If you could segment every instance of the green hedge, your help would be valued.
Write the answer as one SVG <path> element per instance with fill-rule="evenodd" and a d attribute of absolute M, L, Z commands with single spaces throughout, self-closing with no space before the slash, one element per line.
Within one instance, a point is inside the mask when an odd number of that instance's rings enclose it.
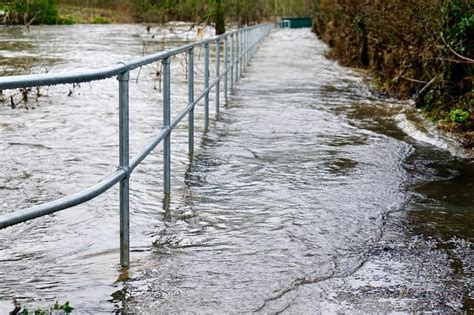
<path fill-rule="evenodd" d="M 313 29 L 331 48 L 331 55 L 346 64 L 369 69 L 374 77 L 375 87 L 382 92 L 400 97 L 413 97 L 418 107 L 423 109 L 429 117 L 442 122 L 447 129 L 460 129 L 467 131 L 474 131 L 474 0 L 401 0 L 379 1 L 353 0 L 319 0 Z M 463 112 L 463 120 L 452 119 L 454 113 Z"/>

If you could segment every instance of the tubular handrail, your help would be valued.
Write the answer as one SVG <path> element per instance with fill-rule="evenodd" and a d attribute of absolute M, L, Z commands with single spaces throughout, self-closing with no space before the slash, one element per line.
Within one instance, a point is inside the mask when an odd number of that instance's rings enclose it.
<path fill-rule="evenodd" d="M 219 113 L 220 91 L 220 83 L 224 78 L 224 95 L 227 102 L 229 78 L 231 90 L 242 74 L 243 67 L 248 65 L 251 55 L 256 49 L 258 45 L 270 32 L 273 24 L 262 24 L 228 32 L 221 35 L 139 58 L 126 63 L 122 61 L 116 65 L 97 69 L 68 72 L 0 77 L 0 90 L 96 81 L 116 77 L 119 83 L 119 167 L 113 174 L 92 186 L 72 195 L 25 209 L 0 216 L 0 229 L 63 210 L 86 202 L 100 195 L 105 192 L 116 184 L 120 183 L 120 263 L 122 267 L 128 267 L 129 263 L 129 178 L 133 170 L 164 140 L 164 179 L 163 184 L 165 208 L 169 206 L 170 184 L 170 165 L 171 161 L 170 140 L 172 130 L 188 115 L 189 119 L 188 128 L 189 136 L 189 154 L 192 155 L 194 150 L 194 109 L 200 101 L 204 100 L 204 111 L 205 127 L 207 131 L 209 116 L 209 93 L 215 87 L 215 95 L 216 113 Z M 157 61 L 161 61 L 163 65 L 163 126 L 159 133 L 129 162 L 129 71 Z M 188 91 L 188 102 L 184 109 L 180 111 L 175 119 L 171 122 L 170 107 L 171 102 L 170 93 L 171 57 L 188 51 L 189 62 Z M 194 48 L 205 47 L 204 70 L 204 90 L 198 96 L 194 97 Z M 210 84 L 209 79 L 209 46 L 214 42 L 216 47 L 216 56 L 215 79 Z M 221 43 L 224 43 L 224 70 L 220 72 Z M 230 55 L 228 45 L 229 37 L 231 44 Z"/>
<path fill-rule="evenodd" d="M 92 186 L 82 191 L 69 196 L 45 203 L 26 209 L 6 214 L 1 217 L 0 225 L 0 229 L 46 215 L 78 205 L 88 201 L 102 194 L 126 177 L 128 173 L 126 169 L 117 169 L 117 171 L 112 175 Z"/>
<path fill-rule="evenodd" d="M 111 78 L 127 71 L 130 71 L 138 68 L 182 53 L 194 48 L 215 42 L 217 40 L 226 38 L 240 32 L 240 29 L 206 39 L 161 52 L 149 55 L 126 62 L 121 62 L 116 65 L 102 68 L 68 72 L 62 73 L 53 73 L 0 77 L 0 90 L 53 85 L 79 83 L 95 81 Z M 248 27 L 241 30 L 251 30 L 260 27 L 273 24 L 264 24 Z"/>

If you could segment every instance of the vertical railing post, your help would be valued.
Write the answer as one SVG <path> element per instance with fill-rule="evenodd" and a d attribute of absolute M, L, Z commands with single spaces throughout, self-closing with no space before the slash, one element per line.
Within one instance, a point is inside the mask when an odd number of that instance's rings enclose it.
<path fill-rule="evenodd" d="M 215 94 L 215 109 L 217 114 L 219 113 L 220 109 L 220 39 L 216 39 L 216 62 L 215 75 L 216 79 Z"/>
<path fill-rule="evenodd" d="M 205 92 L 204 101 L 204 129 L 208 131 L 209 121 L 209 69 L 209 44 L 208 42 L 204 44 L 204 51 L 205 55 L 204 60 L 204 88 Z"/>
<path fill-rule="evenodd" d="M 239 57 L 240 39 L 240 30 L 238 30 L 236 34 L 236 55 L 235 72 L 235 81 L 237 84 L 239 77 Z"/>
<path fill-rule="evenodd" d="M 120 185 L 120 264 L 122 268 L 127 268 L 129 265 L 129 254 L 130 250 L 129 239 L 129 175 L 130 171 L 129 164 L 129 70 L 118 75 L 117 78 L 119 82 L 119 167 L 125 170 L 127 173 L 126 177 L 121 180 Z"/>
<path fill-rule="evenodd" d="M 245 45 L 244 40 L 244 32 L 242 29 L 240 32 L 240 42 L 239 63 L 240 68 L 239 73 L 239 78 L 241 78 L 244 71 L 244 63 L 243 56 L 245 48 L 244 45 Z"/>
<path fill-rule="evenodd" d="M 224 79 L 224 94 L 225 102 L 227 105 L 228 99 L 228 55 L 228 37 L 226 36 L 224 40 L 224 70 L 225 74 Z"/>
<path fill-rule="evenodd" d="M 250 30 L 247 30 L 247 37 L 246 35 L 247 39 L 247 66 L 249 66 L 251 54 L 251 43 L 250 34 Z"/>
<path fill-rule="evenodd" d="M 234 32 L 231 36 L 231 56 L 230 77 L 230 84 L 231 90 L 233 89 L 234 75 L 233 76 L 234 70 L 234 61 L 235 63 L 234 54 L 235 56 L 234 51 L 235 46 L 234 43 L 234 34 L 235 34 Z"/>
<path fill-rule="evenodd" d="M 163 189 L 164 193 L 163 204 L 165 209 L 168 210 L 170 202 L 170 191 L 171 169 L 170 165 L 171 161 L 171 132 L 170 128 L 171 104 L 171 95 L 170 91 L 171 87 L 170 68 L 170 57 L 166 57 L 166 58 L 162 60 L 163 70 L 163 129 L 168 129 L 168 133 L 164 139 L 163 169 L 164 176 L 163 179 Z"/>
<path fill-rule="evenodd" d="M 253 47 L 252 50 L 252 54 L 254 54 L 256 50 L 257 44 L 257 43 L 260 39 L 260 35 L 257 32 L 257 30 L 254 30 L 254 32 L 252 42 Z"/>
<path fill-rule="evenodd" d="M 235 82 L 237 82 L 239 80 L 240 76 L 240 51 L 242 48 L 241 33 L 242 35 L 240 28 L 239 31 L 237 34 L 237 61 L 235 75 Z"/>
<path fill-rule="evenodd" d="M 247 28 L 245 31 L 245 62 L 245 66 L 248 67 L 249 63 L 249 36 L 248 38 L 249 31 Z"/>
<path fill-rule="evenodd" d="M 192 48 L 189 50 L 188 59 L 188 103 L 193 105 L 194 101 L 194 49 Z M 188 148 L 189 156 L 192 157 L 194 152 L 194 105 L 189 112 L 188 120 L 189 118 L 188 127 Z"/>
<path fill-rule="evenodd" d="M 261 32 L 260 30 L 257 34 L 257 31 L 254 35 L 254 40 L 253 38 L 254 46 L 253 51 L 255 54 L 256 49 L 259 44 L 261 36 L 262 38 L 263 36 L 264 35 L 259 32 Z"/>
<path fill-rule="evenodd" d="M 255 29 L 252 29 L 250 32 L 250 36 L 249 34 L 250 40 L 250 59 L 252 58 L 255 46 L 254 45 Z"/>

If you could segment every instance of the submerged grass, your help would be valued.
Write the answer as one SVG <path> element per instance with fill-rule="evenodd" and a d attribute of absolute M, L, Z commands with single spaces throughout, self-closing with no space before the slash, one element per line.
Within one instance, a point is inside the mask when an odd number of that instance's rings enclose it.
<path fill-rule="evenodd" d="M 7 57 L 0 55 L 0 76 L 19 75 L 29 74 L 33 72 L 38 72 L 43 68 L 47 68 L 57 63 L 61 59 L 53 58 L 46 58 L 34 56 Z"/>
<path fill-rule="evenodd" d="M 68 17 L 76 23 L 83 24 L 98 24 L 121 23 L 132 23 L 134 22 L 133 18 L 129 12 L 124 8 L 105 8 L 90 6 L 91 7 L 72 4 L 60 4 L 59 9 L 60 15 Z"/>

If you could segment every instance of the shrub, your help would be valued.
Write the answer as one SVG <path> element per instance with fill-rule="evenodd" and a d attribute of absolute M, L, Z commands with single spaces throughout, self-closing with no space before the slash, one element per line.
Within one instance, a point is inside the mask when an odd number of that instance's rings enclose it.
<path fill-rule="evenodd" d="M 94 24 L 110 24 L 112 21 L 109 19 L 105 17 L 100 16 L 96 16 L 92 21 L 91 23 Z"/>
<path fill-rule="evenodd" d="M 447 117 L 449 122 L 451 111 L 459 107 L 474 112 L 472 103 L 474 72 L 474 9 L 473 0 L 402 0 L 380 1 L 350 0 L 319 0 L 313 29 L 331 48 L 330 55 L 341 60 L 344 64 L 368 68 L 377 79 L 373 84 L 384 92 L 398 97 L 415 99 L 417 107 L 422 108 L 435 119 L 442 120 Z"/>
<path fill-rule="evenodd" d="M 16 0 L 4 6 L 8 13 L 6 22 L 10 24 L 23 24 L 27 25 L 36 24 L 72 24 L 74 21 L 70 18 L 60 18 L 57 7 L 53 0 Z"/>
<path fill-rule="evenodd" d="M 469 124 L 470 112 L 462 109 L 457 108 L 452 110 L 451 110 L 449 114 L 449 118 L 450 118 L 452 122 L 462 124 L 460 125 L 467 126 L 465 125 Z"/>

